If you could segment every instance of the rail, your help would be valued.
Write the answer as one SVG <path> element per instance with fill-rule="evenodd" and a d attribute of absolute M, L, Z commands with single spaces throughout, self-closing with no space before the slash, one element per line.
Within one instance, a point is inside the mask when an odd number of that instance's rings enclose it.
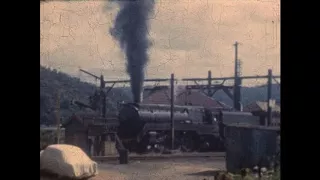
<path fill-rule="evenodd" d="M 210 153 L 187 153 L 167 154 L 147 154 L 143 155 L 135 154 L 131 154 L 128 156 L 129 160 L 160 160 L 179 159 L 183 159 L 206 158 L 220 158 L 224 159 L 225 157 L 225 152 L 212 152 Z M 113 161 L 119 159 L 119 156 L 96 156 L 92 157 L 93 160 L 99 162 L 109 161 Z"/>

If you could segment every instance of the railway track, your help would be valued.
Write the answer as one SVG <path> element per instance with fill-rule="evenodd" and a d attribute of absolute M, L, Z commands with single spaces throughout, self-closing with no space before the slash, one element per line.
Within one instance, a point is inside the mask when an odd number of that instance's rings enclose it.
<path fill-rule="evenodd" d="M 186 153 L 166 154 L 149 154 L 143 155 L 133 154 L 129 154 L 129 161 L 132 160 L 158 160 L 175 159 L 179 159 L 202 158 L 224 158 L 225 156 L 225 152 L 216 152 L 212 153 Z M 95 156 L 91 157 L 92 159 L 93 160 L 97 162 L 112 161 L 117 160 L 119 159 L 119 155 L 112 155 L 108 156 Z"/>

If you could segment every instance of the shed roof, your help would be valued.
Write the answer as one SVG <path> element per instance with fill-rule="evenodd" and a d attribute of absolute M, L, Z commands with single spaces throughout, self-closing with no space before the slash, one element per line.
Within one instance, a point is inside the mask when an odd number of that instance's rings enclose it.
<path fill-rule="evenodd" d="M 177 86 L 175 92 L 175 105 L 179 105 L 181 106 L 185 105 L 200 106 L 207 108 L 215 108 L 228 109 L 233 108 L 229 106 L 206 95 L 202 92 L 194 90 L 189 91 L 185 89 L 185 86 Z M 165 89 L 159 90 L 155 92 L 148 96 L 143 96 L 145 97 L 142 102 L 142 104 L 170 104 L 170 97 L 171 99 L 170 91 L 170 87 L 169 89 Z"/>
<path fill-rule="evenodd" d="M 77 121 L 84 125 L 85 127 L 89 124 L 91 123 L 88 121 L 93 121 L 91 120 L 95 118 L 100 116 L 99 115 L 97 112 L 92 111 L 86 112 L 80 111 L 75 113 L 65 121 L 62 126 L 65 127 L 69 125 L 72 121 Z"/>
<path fill-rule="evenodd" d="M 103 124 L 106 122 L 112 122 L 117 121 L 117 115 L 118 114 L 114 113 L 107 114 L 107 118 L 104 118 L 99 115 L 99 113 L 91 111 L 89 112 L 84 112 L 80 111 L 80 112 L 75 113 L 65 121 L 62 125 L 62 127 L 66 127 L 67 126 L 73 121 L 77 121 L 82 124 L 85 126 L 83 127 L 88 127 L 89 125 L 96 124 Z"/>
<path fill-rule="evenodd" d="M 249 104 L 245 107 L 244 106 L 244 111 L 251 112 L 260 111 L 267 112 L 268 107 L 267 102 L 258 101 L 254 101 L 256 102 L 253 102 Z M 281 111 L 281 109 L 279 105 L 277 104 L 276 103 L 273 109 L 272 107 L 272 111 L 275 112 L 280 113 Z"/>

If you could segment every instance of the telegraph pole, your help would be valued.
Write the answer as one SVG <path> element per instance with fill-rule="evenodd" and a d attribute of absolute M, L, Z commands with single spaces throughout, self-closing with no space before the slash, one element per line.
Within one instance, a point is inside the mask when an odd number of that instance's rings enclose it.
<path fill-rule="evenodd" d="M 240 63 L 238 57 L 238 47 L 239 43 L 236 41 L 234 45 L 235 47 L 235 59 L 234 80 L 234 108 L 239 111 L 241 111 L 241 86 L 240 69 Z"/>
<path fill-rule="evenodd" d="M 212 82 L 212 74 L 210 70 L 208 72 L 208 94 L 211 98 L 212 96 L 212 88 L 211 90 L 212 86 L 211 88 Z"/>
<path fill-rule="evenodd" d="M 56 101 L 56 114 L 57 130 L 57 144 L 61 143 L 60 142 L 60 122 L 61 124 L 60 119 L 60 111 L 59 113 L 60 109 L 60 91 L 58 88 L 57 92 Z"/>
<path fill-rule="evenodd" d="M 101 74 L 100 81 L 100 93 L 101 97 L 100 95 L 101 99 L 100 99 L 102 102 L 102 108 L 101 113 L 102 111 L 102 117 L 106 118 L 106 95 L 104 90 L 105 86 L 104 76 L 102 75 Z"/>
<path fill-rule="evenodd" d="M 171 100 L 170 98 L 171 105 L 170 114 L 171 122 L 172 138 L 172 151 L 174 148 L 174 138 L 175 140 L 174 131 L 174 97 L 175 99 L 174 94 L 174 74 L 171 74 L 171 79 L 170 83 L 171 89 L 170 88 L 171 92 Z"/>
<path fill-rule="evenodd" d="M 267 104 L 268 108 L 267 106 L 267 112 L 268 116 L 267 117 L 268 119 L 267 126 L 270 126 L 271 125 L 272 117 L 272 107 L 274 106 L 273 102 L 271 98 L 272 94 L 272 71 L 270 68 L 268 71 L 268 78 L 267 93 L 267 100 L 268 98 Z"/>
<path fill-rule="evenodd" d="M 239 43 L 236 41 L 234 45 L 235 47 L 235 69 L 234 70 L 235 74 L 235 78 L 239 77 L 238 76 L 238 47 Z"/>

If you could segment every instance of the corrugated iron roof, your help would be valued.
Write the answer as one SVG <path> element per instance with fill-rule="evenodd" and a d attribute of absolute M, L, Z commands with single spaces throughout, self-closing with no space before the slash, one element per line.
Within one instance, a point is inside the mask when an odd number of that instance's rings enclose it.
<path fill-rule="evenodd" d="M 77 121 L 81 124 L 83 124 L 82 119 L 81 121 L 80 117 L 75 114 L 74 114 L 66 120 L 62 125 L 63 128 L 65 128 L 73 121 Z"/>
<path fill-rule="evenodd" d="M 184 86 L 177 86 L 175 92 L 175 105 L 179 105 L 184 106 L 182 105 L 202 106 L 208 108 L 230 108 L 231 110 L 231 107 L 225 104 L 214 99 L 209 97 L 203 93 L 202 92 L 193 90 L 191 91 L 186 90 Z M 145 98 L 143 99 L 142 104 L 170 104 L 170 87 L 169 89 L 165 89 L 159 90 L 150 95 L 146 95 L 147 91 L 144 95 Z"/>
<path fill-rule="evenodd" d="M 267 102 L 258 101 L 248 104 L 245 108 L 244 106 L 244 111 L 251 112 L 258 111 L 262 111 L 267 112 L 268 106 L 267 107 Z M 273 110 L 271 111 L 280 113 L 281 111 L 281 109 L 279 105 L 275 104 L 274 108 L 271 109 Z"/>
<path fill-rule="evenodd" d="M 88 111 L 79 111 L 75 113 L 70 117 L 63 123 L 63 127 L 67 126 L 71 121 L 75 120 L 79 122 L 85 126 L 86 126 L 92 122 L 92 119 L 99 117 L 99 114 L 97 112 L 86 110 Z"/>
<path fill-rule="evenodd" d="M 64 122 L 62 126 L 65 127 L 72 121 L 77 121 L 81 123 L 79 124 L 83 124 L 84 127 L 86 127 L 91 124 L 103 124 L 106 122 L 112 122 L 117 121 L 117 113 L 108 113 L 106 118 L 101 117 L 99 113 L 98 112 L 90 111 L 82 112 L 84 111 L 80 111 L 75 113 Z"/>

